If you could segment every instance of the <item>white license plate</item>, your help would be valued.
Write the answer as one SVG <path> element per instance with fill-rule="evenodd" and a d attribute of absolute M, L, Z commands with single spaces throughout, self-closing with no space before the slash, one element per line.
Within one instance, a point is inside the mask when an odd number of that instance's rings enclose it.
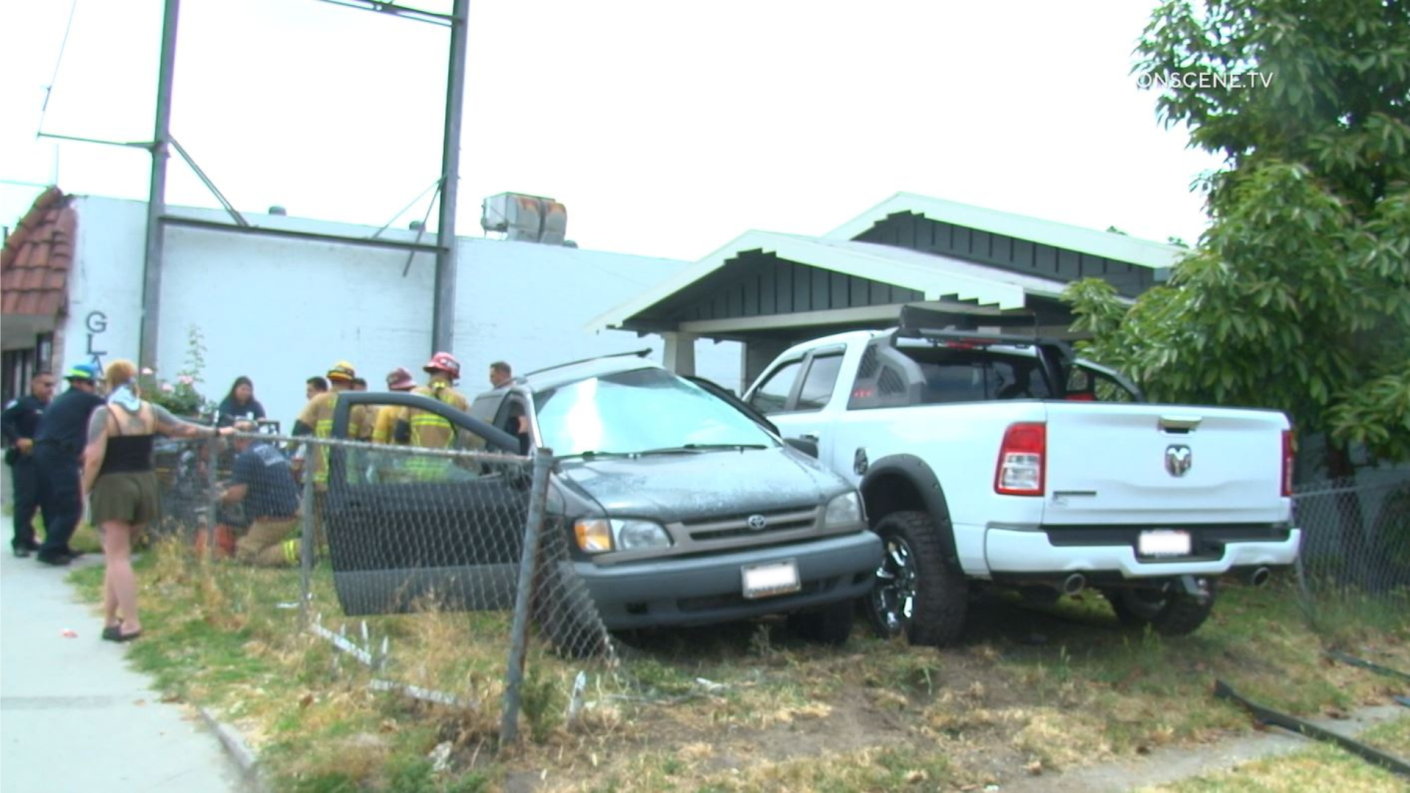
<path fill-rule="evenodd" d="M 1138 538 L 1138 554 L 1144 556 L 1175 556 L 1190 555 L 1192 547 L 1190 534 L 1185 531 L 1171 530 L 1152 530 L 1141 532 Z"/>
<path fill-rule="evenodd" d="M 757 599 L 800 591 L 801 587 L 795 560 L 788 560 L 783 562 L 744 566 L 742 570 L 743 578 L 743 596 L 747 599 Z"/>

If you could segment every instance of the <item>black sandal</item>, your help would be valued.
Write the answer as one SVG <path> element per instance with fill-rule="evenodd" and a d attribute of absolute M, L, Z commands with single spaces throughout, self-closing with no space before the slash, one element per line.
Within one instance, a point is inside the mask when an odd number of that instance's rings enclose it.
<path fill-rule="evenodd" d="M 105 626 L 101 633 L 101 639 L 116 642 L 121 641 L 121 623 L 115 625 Z"/>

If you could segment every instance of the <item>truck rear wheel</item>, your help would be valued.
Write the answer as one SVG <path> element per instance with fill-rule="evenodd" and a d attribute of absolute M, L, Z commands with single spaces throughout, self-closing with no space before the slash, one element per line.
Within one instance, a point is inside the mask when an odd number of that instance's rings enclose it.
<path fill-rule="evenodd" d="M 968 604 L 968 585 L 961 572 L 952 568 L 944 559 L 939 531 L 950 531 L 949 523 L 939 527 L 929 514 L 916 510 L 890 513 L 879 521 L 874 530 L 882 539 L 884 552 L 882 561 L 875 574 L 875 584 L 867 600 L 867 616 L 878 634 L 887 638 L 904 633 L 911 644 L 925 646 L 944 646 L 957 640 L 962 632 Z"/>
<path fill-rule="evenodd" d="M 1210 580 L 1208 584 L 1208 597 L 1201 599 L 1172 585 L 1162 588 L 1112 589 L 1104 592 L 1118 619 L 1124 625 L 1143 628 L 1148 623 L 1156 632 L 1166 636 L 1186 636 L 1199 628 L 1212 612 L 1217 593 L 1215 582 Z"/>
<path fill-rule="evenodd" d="M 823 644 L 838 646 L 843 645 L 849 637 L 854 623 L 856 606 L 855 600 L 849 599 L 830 604 L 816 609 L 788 614 L 787 625 L 789 631 L 806 640 Z"/>

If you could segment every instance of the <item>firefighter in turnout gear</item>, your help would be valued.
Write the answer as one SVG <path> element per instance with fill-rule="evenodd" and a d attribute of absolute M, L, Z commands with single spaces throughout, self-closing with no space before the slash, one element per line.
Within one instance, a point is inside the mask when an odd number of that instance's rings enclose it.
<path fill-rule="evenodd" d="M 385 444 L 395 443 L 393 437 L 397 420 L 403 408 L 393 405 L 382 406 L 377 412 L 372 437 L 372 443 Z M 394 392 L 407 392 L 414 391 L 417 387 L 414 379 L 410 372 L 404 368 L 399 367 L 387 375 L 386 381 L 388 390 Z"/>
<path fill-rule="evenodd" d="M 350 389 L 356 370 L 347 361 L 340 361 L 326 373 L 330 385 L 330 391 L 315 394 L 306 405 L 295 422 L 292 432 L 293 436 L 311 435 L 315 438 L 325 439 L 331 436 L 333 418 L 339 396 Z M 347 437 L 353 440 L 369 440 L 372 430 L 372 423 L 366 420 L 366 409 L 362 406 L 355 406 L 350 413 Z M 311 459 L 310 467 L 316 488 L 325 489 L 328 478 L 327 467 L 327 446 L 320 446 L 308 455 Z"/>
<path fill-rule="evenodd" d="M 356 372 L 352 364 L 346 361 L 339 361 L 326 373 L 331 390 L 314 395 L 297 418 L 292 431 L 293 436 L 309 435 L 318 439 L 328 439 L 331 435 L 334 414 L 340 394 L 350 390 Z M 305 475 L 312 475 L 315 494 L 315 537 L 320 548 L 324 546 L 323 519 L 323 504 L 328 482 L 328 446 L 324 444 L 309 444 Z M 369 439 L 372 431 L 372 423 L 366 415 L 366 407 L 359 405 L 350 410 L 347 439 L 365 441 Z"/>
<path fill-rule="evenodd" d="M 431 411 L 417 408 L 403 408 L 396 423 L 395 438 L 397 442 L 416 447 L 432 449 L 473 448 L 483 444 L 473 442 L 481 439 L 470 436 L 457 446 L 457 433 L 451 422 Z M 450 353 L 437 352 L 423 368 L 430 376 L 429 384 L 414 388 L 412 393 L 430 398 L 463 412 L 468 412 L 468 400 L 452 386 L 460 374 L 460 364 Z M 406 473 L 417 479 L 441 479 L 447 475 L 452 466 L 451 458 L 418 455 L 407 461 Z"/>

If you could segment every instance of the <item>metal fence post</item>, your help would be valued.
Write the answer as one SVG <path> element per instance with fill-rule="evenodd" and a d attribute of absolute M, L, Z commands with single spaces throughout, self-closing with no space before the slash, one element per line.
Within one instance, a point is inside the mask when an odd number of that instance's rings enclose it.
<path fill-rule="evenodd" d="M 301 581 L 300 592 L 300 619 L 302 628 L 307 630 L 310 624 L 311 575 L 314 552 L 314 501 L 313 476 L 305 464 L 301 510 L 300 577 Z M 311 451 L 315 451 L 310 447 L 306 447 Z"/>
<path fill-rule="evenodd" d="M 525 659 L 531 595 L 538 554 L 539 543 L 545 518 L 550 472 L 554 463 L 552 449 L 541 448 L 534 451 L 533 473 L 515 602 L 499 743 L 500 750 L 517 740 L 517 720 Z"/>
<path fill-rule="evenodd" d="M 216 525 L 219 514 L 219 487 L 218 466 L 220 450 L 219 435 L 211 437 L 203 443 L 206 453 L 206 480 L 207 490 L 206 517 L 203 528 L 197 529 L 205 534 L 202 539 L 203 554 L 201 554 L 204 561 L 208 562 L 218 557 L 215 547 L 217 534 Z"/>

